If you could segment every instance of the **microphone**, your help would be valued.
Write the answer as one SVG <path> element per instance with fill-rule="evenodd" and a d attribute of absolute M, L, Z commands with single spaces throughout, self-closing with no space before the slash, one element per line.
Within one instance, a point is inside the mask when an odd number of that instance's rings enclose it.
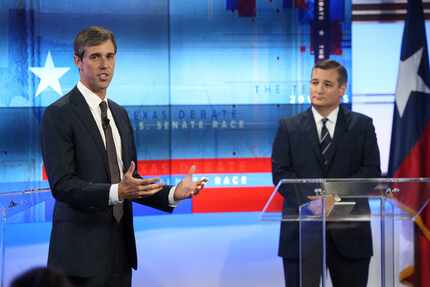
<path fill-rule="evenodd" d="M 102 118 L 102 125 L 103 129 L 107 129 L 109 125 L 110 120 L 106 117 L 108 116 Z"/>

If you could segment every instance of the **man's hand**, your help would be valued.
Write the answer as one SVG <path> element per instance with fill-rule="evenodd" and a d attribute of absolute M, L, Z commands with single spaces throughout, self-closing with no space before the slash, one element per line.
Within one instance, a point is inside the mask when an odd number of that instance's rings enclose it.
<path fill-rule="evenodd" d="M 135 163 L 132 161 L 129 168 L 125 174 L 122 180 L 119 184 L 118 189 L 118 194 L 119 200 L 130 199 L 135 199 L 147 197 L 152 195 L 158 192 L 164 188 L 164 184 L 159 182 L 161 180 L 158 178 L 152 178 L 142 179 L 134 178 L 133 174 L 135 170 Z"/>
<path fill-rule="evenodd" d="M 309 204 L 308 203 L 309 209 L 312 213 L 313 214 L 318 216 L 322 216 L 322 203 L 323 201 L 321 196 L 308 196 L 308 199 L 311 200 Z M 328 216 L 332 210 L 334 206 L 335 200 L 334 196 L 330 193 L 325 199 L 325 215 Z"/>
<path fill-rule="evenodd" d="M 194 165 L 189 169 L 189 170 L 188 174 L 184 177 L 182 181 L 178 184 L 175 190 L 174 196 L 174 200 L 177 201 L 192 197 L 196 195 L 201 191 L 208 180 L 207 178 L 203 178 L 195 182 L 193 182 L 192 177 L 195 170 L 196 169 Z"/>

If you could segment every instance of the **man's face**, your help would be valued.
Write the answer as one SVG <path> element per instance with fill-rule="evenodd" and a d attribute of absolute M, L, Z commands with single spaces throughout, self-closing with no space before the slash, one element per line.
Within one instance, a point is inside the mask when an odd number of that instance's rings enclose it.
<path fill-rule="evenodd" d="M 310 96 L 312 105 L 319 111 L 326 115 L 336 108 L 340 103 L 341 97 L 344 95 L 346 86 L 344 84 L 339 86 L 338 79 L 338 73 L 336 69 L 322 70 L 324 69 L 315 68 L 312 73 L 311 85 L 310 90 L 311 95 Z"/>
<path fill-rule="evenodd" d="M 75 55 L 73 60 L 80 71 L 80 81 L 88 88 L 102 98 L 106 97 L 106 90 L 112 79 L 115 66 L 115 49 L 111 39 L 98 45 L 86 47 L 83 58 L 81 59 Z"/>

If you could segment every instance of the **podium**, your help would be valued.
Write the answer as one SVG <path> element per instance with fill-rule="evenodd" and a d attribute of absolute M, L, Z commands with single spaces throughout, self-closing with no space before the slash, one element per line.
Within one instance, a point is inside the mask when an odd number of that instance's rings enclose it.
<path fill-rule="evenodd" d="M 37 207 L 38 204 L 52 198 L 49 187 L 47 182 L 9 182 L 7 183 L 0 183 L 0 285 L 1 287 L 5 286 L 5 265 L 7 264 L 6 251 L 7 244 L 5 236 L 7 224 L 18 223 L 44 221 L 45 217 L 44 212 L 38 212 Z"/>
<path fill-rule="evenodd" d="M 334 249 L 343 256 L 354 258 L 365 258 L 372 255 L 369 273 L 373 280 L 367 286 L 377 287 L 399 286 L 400 274 L 407 266 L 404 261 L 404 254 L 411 254 L 410 258 L 414 259 L 414 224 L 420 221 L 420 215 L 428 204 L 430 199 L 430 178 L 377 178 L 373 179 L 285 179 L 280 181 L 264 206 L 261 216 L 262 221 L 280 221 L 281 231 L 280 253 L 287 254 L 288 258 L 297 258 L 299 265 L 299 279 L 301 287 L 331 286 L 330 265 L 330 257 Z M 411 244 L 405 244 L 406 237 Z"/>

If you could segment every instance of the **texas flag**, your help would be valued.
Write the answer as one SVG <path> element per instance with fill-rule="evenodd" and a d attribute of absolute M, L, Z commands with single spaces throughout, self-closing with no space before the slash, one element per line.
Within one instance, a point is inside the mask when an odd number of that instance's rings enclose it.
<path fill-rule="evenodd" d="M 397 177 L 430 177 L 430 78 L 425 26 L 422 4 L 422 0 L 409 0 L 407 4 L 407 14 L 403 34 L 401 52 L 396 91 L 389 165 L 388 176 Z M 415 286 L 430 286 L 430 207 L 426 207 L 415 221 L 416 232 L 415 237 L 415 247 L 414 266 L 410 266 L 401 273 L 401 280 Z M 419 193 L 405 193 L 400 195 L 400 200 L 410 209 L 415 210 L 422 197 Z"/>

